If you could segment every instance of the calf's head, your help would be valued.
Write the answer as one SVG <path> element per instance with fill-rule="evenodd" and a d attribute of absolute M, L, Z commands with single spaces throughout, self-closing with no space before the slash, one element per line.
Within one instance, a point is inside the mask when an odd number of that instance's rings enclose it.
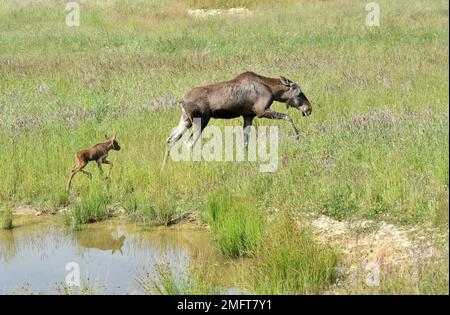
<path fill-rule="evenodd" d="M 290 80 L 283 77 L 279 77 L 281 82 L 287 89 L 282 93 L 281 99 L 286 102 L 287 107 L 293 107 L 301 111 L 303 116 L 307 116 L 311 115 L 312 111 L 312 106 L 311 104 L 300 88 L 299 85 Z"/>
<path fill-rule="evenodd" d="M 111 146 L 112 149 L 118 151 L 120 151 L 121 148 L 119 144 L 116 139 L 116 136 L 114 136 L 111 138 L 109 138 L 109 137 L 105 135 L 105 138 L 110 142 Z"/>

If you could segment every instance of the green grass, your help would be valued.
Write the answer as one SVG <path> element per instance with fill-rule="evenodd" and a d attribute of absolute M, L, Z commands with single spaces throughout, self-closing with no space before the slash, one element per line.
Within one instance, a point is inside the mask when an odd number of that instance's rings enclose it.
<path fill-rule="evenodd" d="M 13 212 L 12 207 L 8 204 L 4 205 L 3 204 L 3 209 L 0 213 L 0 229 L 3 229 L 8 230 L 13 228 Z"/>
<path fill-rule="evenodd" d="M 81 225 L 100 221 L 105 219 L 111 214 L 110 201 L 110 197 L 107 193 L 95 190 L 89 190 L 81 197 L 81 201 L 75 202 L 71 207 L 68 212 L 65 213 L 64 220 L 65 224 L 74 230 L 80 229 Z"/>
<path fill-rule="evenodd" d="M 186 267 L 185 269 L 176 271 L 168 264 L 156 265 L 156 274 L 147 274 L 140 276 L 135 280 L 145 294 L 156 295 L 200 295 L 223 294 L 220 288 L 214 286 L 210 280 L 204 272 Z"/>
<path fill-rule="evenodd" d="M 365 4 L 350 0 L 318 1 L 193 0 L 143 1 L 131 5 L 125 0 L 88 2 L 81 4 L 81 27 L 71 28 L 65 26 L 64 1 L 48 0 L 30 6 L 14 0 L 4 0 L 0 12 L 0 199 L 44 209 L 70 207 L 66 222 L 73 227 L 105 218 L 110 207 L 123 207 L 131 218 L 147 225 L 169 225 L 187 212 L 198 212 L 208 218 L 212 195 L 223 190 L 239 202 L 219 206 L 219 220 L 209 222 L 223 252 L 231 256 L 253 255 L 260 250 L 256 245 L 268 208 L 296 214 L 324 214 L 340 220 L 367 219 L 407 225 L 432 224 L 441 231 L 448 230 L 449 210 L 449 143 L 448 2 L 419 0 L 379 1 L 381 12 L 380 28 L 365 27 Z M 164 173 L 160 173 L 166 138 L 179 119 L 178 100 L 193 87 L 230 79 L 247 69 L 273 78 L 282 75 L 298 83 L 313 105 L 313 115 L 306 118 L 276 102 L 272 109 L 290 114 L 300 129 L 301 136 L 298 142 L 291 137 L 290 126 L 284 121 L 256 120 L 255 125 L 277 125 L 280 129 L 279 168 L 274 174 L 259 173 L 259 163 L 205 162 L 169 162 Z M 64 192 L 75 151 L 102 141 L 105 134 L 116 134 L 123 149 L 108 156 L 114 164 L 109 184 L 99 178 L 95 162 L 85 168 L 94 174 L 92 182 L 84 175 L 75 175 L 71 197 Z M 185 13 L 188 8 L 225 8 L 246 6 L 254 13 L 249 17 L 227 16 L 192 18 Z M 277 287 L 278 280 L 273 280 L 273 291 L 320 292 L 322 280 L 312 287 Z M 242 125 L 241 119 L 225 121 L 214 120 L 209 123 L 217 126 Z M 271 257 L 266 266 L 275 266 L 275 256 Z M 294 254 L 293 263 L 302 260 Z"/>
<path fill-rule="evenodd" d="M 157 188 L 151 192 L 134 191 L 132 187 L 123 197 L 123 201 L 122 203 L 129 218 L 141 224 L 149 226 L 156 226 L 161 225 L 168 226 L 177 222 L 187 211 L 179 206 L 179 197 L 172 191 L 170 186 L 162 180 L 157 183 Z"/>
<path fill-rule="evenodd" d="M 292 214 L 287 211 L 277 215 L 270 224 L 270 229 L 267 231 L 261 246 L 258 251 L 258 258 L 255 262 L 255 267 L 253 271 L 255 291 L 259 294 L 317 294 L 321 293 L 331 285 L 337 279 L 337 264 L 338 258 L 336 252 L 330 247 L 318 244 L 313 238 L 311 233 L 305 227 L 298 227 Z"/>
<path fill-rule="evenodd" d="M 211 226 L 212 232 L 219 244 L 220 249 L 224 255 L 231 257 L 250 256 L 254 255 L 258 247 L 264 227 L 265 221 L 264 213 L 260 211 L 255 210 L 248 201 L 234 200 L 227 195 L 215 193 L 208 198 L 208 206 L 209 222 Z"/>
<path fill-rule="evenodd" d="M 30 204 L 44 209 L 71 205 L 63 192 L 75 150 L 102 141 L 104 133 L 117 134 L 123 150 L 110 154 L 114 165 L 110 190 L 111 202 L 125 206 L 133 196 L 130 191 L 150 201 L 168 188 L 176 201 L 159 202 L 159 209 L 191 207 L 182 211 L 198 210 L 205 204 L 210 188 L 224 186 L 234 195 L 252 195 L 257 202 L 256 209 L 279 208 L 312 213 L 321 212 L 337 218 L 373 218 L 404 224 L 431 222 L 438 226 L 448 226 L 448 26 L 448 9 L 445 1 L 381 1 L 382 19 L 380 28 L 369 28 L 364 25 L 365 7 L 352 1 L 290 1 L 286 3 L 243 1 L 230 3 L 212 1 L 186 2 L 173 0 L 165 2 L 150 1 L 130 7 L 120 0 L 111 4 L 83 3 L 81 26 L 73 29 L 66 26 L 61 11 L 55 10 L 62 2 L 48 1 L 32 8 L 7 1 L 1 10 L 0 87 L 0 160 L 9 162 L 1 165 L 0 199 Z M 273 174 L 260 174 L 255 163 L 169 163 L 165 173 L 159 174 L 165 140 L 179 118 L 178 99 L 192 87 L 231 78 L 246 69 L 270 76 L 284 75 L 298 82 L 314 106 L 314 114 L 306 120 L 289 110 L 304 136 L 297 142 L 290 138 L 290 127 L 282 121 L 257 120 L 257 124 L 281 127 L 278 171 Z M 250 7 L 254 12 L 251 18 L 223 16 L 201 19 L 190 18 L 184 11 L 190 7 L 225 7 L 229 5 Z M 77 175 L 74 180 L 74 193 L 79 194 L 86 185 L 100 190 L 104 182 Z M 173 215 L 162 209 L 159 222 L 168 222 Z M 240 119 L 230 121 L 211 121 L 214 125 L 241 124 Z M 88 165 L 96 179 L 96 165 Z M 284 111 L 284 105 L 274 104 L 274 109 Z M 267 10 L 271 12 L 272 19 L 267 19 Z"/>

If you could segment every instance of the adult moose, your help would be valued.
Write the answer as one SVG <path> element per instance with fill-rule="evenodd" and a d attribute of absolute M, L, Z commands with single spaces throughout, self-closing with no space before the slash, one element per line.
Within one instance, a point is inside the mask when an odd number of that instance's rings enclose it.
<path fill-rule="evenodd" d="M 312 112 L 312 106 L 297 84 L 285 77 L 275 78 L 265 77 L 252 72 L 245 72 L 228 81 L 195 88 L 185 94 L 180 103 L 182 111 L 180 122 L 167 139 L 167 145 L 162 167 L 163 170 L 167 158 L 173 146 L 189 128 L 193 127 L 193 131 L 187 145 L 192 147 L 198 139 L 211 118 L 231 119 L 242 116 L 244 120 L 244 144 L 247 146 L 254 117 L 274 119 L 281 119 L 289 121 L 297 137 L 299 134 L 298 130 L 290 116 L 279 112 L 271 111 L 270 107 L 274 101 L 286 103 L 288 107 L 293 107 L 301 111 L 303 116 L 309 116 Z"/>

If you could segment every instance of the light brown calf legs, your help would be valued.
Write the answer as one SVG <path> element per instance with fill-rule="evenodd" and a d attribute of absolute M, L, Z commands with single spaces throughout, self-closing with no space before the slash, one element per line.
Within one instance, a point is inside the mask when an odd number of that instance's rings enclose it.
<path fill-rule="evenodd" d="M 92 174 L 89 172 L 82 169 L 88 164 L 86 163 L 79 163 L 81 164 L 76 164 L 73 166 L 69 176 L 69 178 L 67 186 L 67 191 L 70 191 L 71 185 L 72 180 L 74 176 L 77 172 L 81 172 L 89 176 L 90 180 L 92 178 Z"/>

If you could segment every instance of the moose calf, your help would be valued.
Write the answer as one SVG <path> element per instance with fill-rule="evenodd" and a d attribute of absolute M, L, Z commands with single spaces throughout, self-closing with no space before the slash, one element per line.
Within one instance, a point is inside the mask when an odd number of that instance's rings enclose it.
<path fill-rule="evenodd" d="M 73 166 L 71 170 L 67 186 L 67 191 L 70 191 L 72 179 L 76 173 L 81 172 L 89 176 L 89 178 L 92 178 L 92 174 L 89 172 L 84 170 L 85 166 L 91 161 L 96 161 L 100 172 L 100 175 L 103 176 L 102 164 L 109 164 L 110 167 L 107 178 L 109 177 L 112 167 L 112 162 L 107 160 L 108 154 L 110 150 L 114 150 L 119 151 L 121 148 L 117 141 L 115 136 L 109 138 L 105 135 L 107 141 L 103 143 L 99 143 L 90 148 L 82 149 L 76 152 L 76 162 Z"/>

